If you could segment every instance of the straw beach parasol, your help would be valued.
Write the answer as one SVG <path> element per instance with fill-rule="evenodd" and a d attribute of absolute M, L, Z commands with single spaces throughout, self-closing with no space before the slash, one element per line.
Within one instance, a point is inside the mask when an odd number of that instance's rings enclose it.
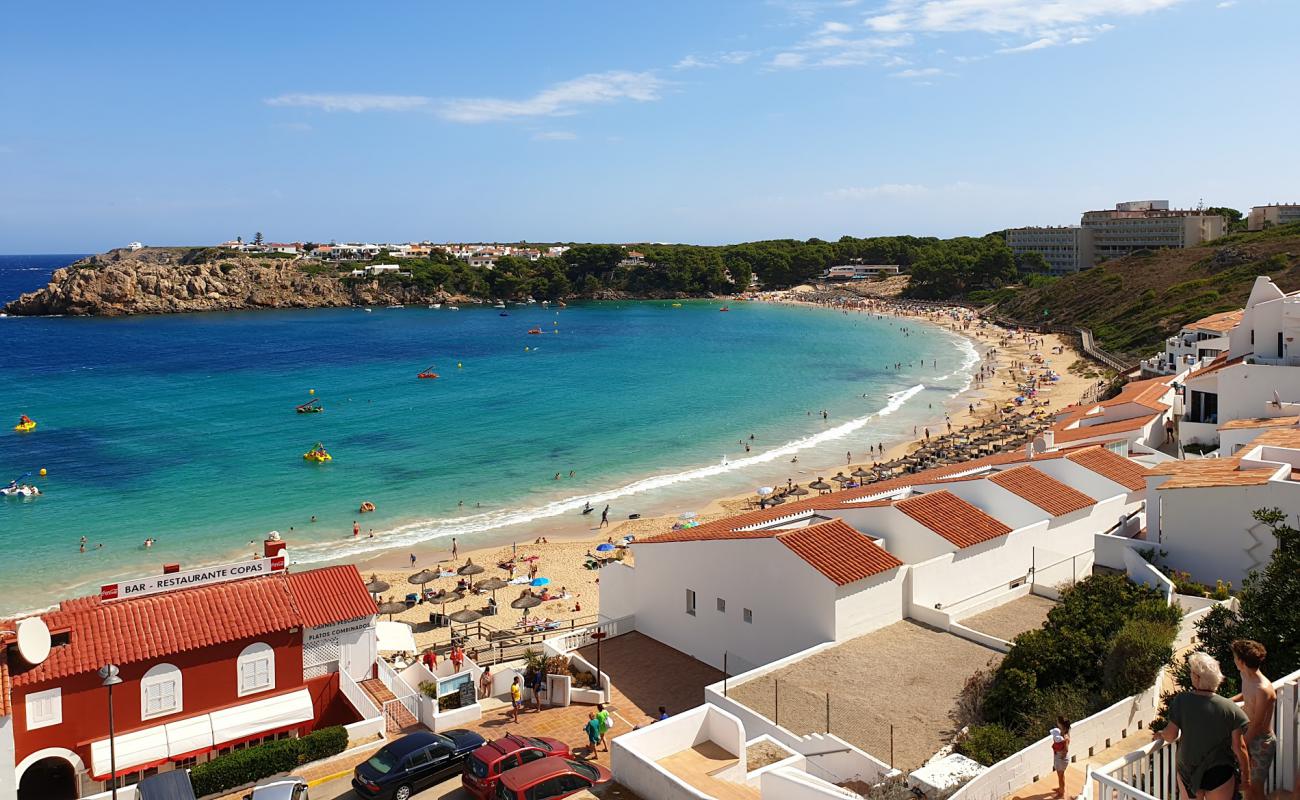
<path fill-rule="evenodd" d="M 408 606 L 403 602 L 389 601 L 378 605 L 377 610 L 377 614 L 387 614 L 391 622 L 392 615 L 406 611 Z"/>
<path fill-rule="evenodd" d="M 438 578 L 438 573 L 430 570 L 426 568 L 408 577 L 408 582 L 412 584 L 416 584 L 420 586 L 422 595 L 426 584 Z"/>
<path fill-rule="evenodd" d="M 390 584 L 382 580 L 378 579 L 376 575 L 372 574 L 371 578 L 365 585 L 368 591 L 373 595 L 377 595 L 389 589 Z"/>
<path fill-rule="evenodd" d="M 472 559 L 467 559 L 466 563 L 456 571 L 459 576 L 469 576 L 482 573 L 485 571 L 482 566 L 474 564 Z"/>

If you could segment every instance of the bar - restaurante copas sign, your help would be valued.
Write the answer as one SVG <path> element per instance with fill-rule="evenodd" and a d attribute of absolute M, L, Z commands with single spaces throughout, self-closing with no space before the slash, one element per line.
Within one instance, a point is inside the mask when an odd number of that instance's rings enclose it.
<path fill-rule="evenodd" d="M 281 555 L 254 560 L 128 580 L 101 586 L 100 601 L 121 600 L 240 579 L 268 575 L 285 569 L 285 557 Z"/>

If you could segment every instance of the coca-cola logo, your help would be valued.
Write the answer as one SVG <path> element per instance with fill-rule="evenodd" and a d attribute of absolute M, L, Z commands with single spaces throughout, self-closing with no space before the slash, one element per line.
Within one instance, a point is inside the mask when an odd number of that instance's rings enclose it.
<path fill-rule="evenodd" d="M 116 599 L 118 596 L 118 584 L 101 585 L 101 600 L 107 600 Z"/>

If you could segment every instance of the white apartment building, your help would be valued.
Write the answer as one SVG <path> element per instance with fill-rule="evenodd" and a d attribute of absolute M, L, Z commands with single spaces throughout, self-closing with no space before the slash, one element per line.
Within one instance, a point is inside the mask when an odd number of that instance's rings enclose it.
<path fill-rule="evenodd" d="M 1156 449 L 1163 445 L 1167 436 L 1165 425 L 1172 415 L 1176 394 L 1168 377 L 1128 382 L 1117 396 L 1103 402 L 1071 405 L 1058 411 L 1051 431 L 1047 433 L 1047 447 L 1062 446 L 1076 447 L 1087 444 L 1112 444 L 1120 440 L 1127 446 L 1126 453 L 1141 448 Z"/>
<path fill-rule="evenodd" d="M 1092 231 L 1078 226 L 1060 226 L 1011 228 L 1007 232 L 1007 244 L 1018 259 L 1023 255 L 1032 252 L 1041 254 L 1049 264 L 1051 274 L 1058 275 L 1067 274 L 1091 267 L 1095 263 Z"/>
<path fill-rule="evenodd" d="M 632 543 L 636 566 L 612 565 L 601 571 L 600 614 L 605 620 L 635 616 L 636 630 L 712 666 L 762 665 L 822 643 L 846 641 L 907 618 L 930 622 L 937 609 L 950 614 L 994 588 L 1004 588 L 1041 567 L 1092 550 L 1094 534 L 1112 528 L 1120 517 L 1136 511 L 1145 494 L 1144 467 L 1101 446 L 1037 453 L 1011 452 L 769 508 L 674 531 Z"/>
<path fill-rule="evenodd" d="M 1285 295 L 1266 275 L 1257 277 L 1240 320 L 1227 334 L 1228 347 L 1206 366 L 1188 376 L 1185 382 L 1179 429 L 1182 444 L 1216 445 L 1220 443 L 1220 430 L 1234 421 L 1293 416 L 1300 412 L 1300 308 L 1300 292 Z"/>
<path fill-rule="evenodd" d="M 1137 201 L 1117 204 L 1114 210 L 1087 211 L 1082 215 L 1081 226 L 1092 233 L 1095 260 L 1099 261 L 1121 257 L 1138 250 L 1191 247 L 1220 237 L 1226 232 L 1226 220 L 1220 215 L 1209 215 L 1200 210 L 1170 210 L 1167 201 Z"/>
<path fill-rule="evenodd" d="M 881 265 L 847 264 L 834 266 L 828 269 L 824 277 L 830 281 L 862 280 L 872 278 L 880 275 L 887 276 L 894 276 L 900 274 L 900 265 Z"/>
<path fill-rule="evenodd" d="M 1142 376 L 1175 376 L 1198 370 L 1228 349 L 1228 332 L 1240 322 L 1243 314 L 1242 309 L 1211 315 L 1182 327 L 1179 333 L 1166 339 L 1165 350 L 1141 362 Z"/>
<path fill-rule="evenodd" d="M 1260 231 L 1270 227 L 1287 224 L 1300 221 L 1300 204 L 1293 203 L 1291 204 L 1272 204 L 1253 207 L 1248 216 L 1248 231 Z"/>

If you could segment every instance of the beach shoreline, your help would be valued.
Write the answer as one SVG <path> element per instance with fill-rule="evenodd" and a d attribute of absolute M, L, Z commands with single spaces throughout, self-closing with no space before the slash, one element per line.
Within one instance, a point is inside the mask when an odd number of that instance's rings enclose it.
<path fill-rule="evenodd" d="M 612 534 L 615 539 L 628 533 L 640 537 L 669 528 L 682 508 L 696 508 L 702 520 L 744 509 L 747 495 L 712 487 L 690 496 L 690 489 L 675 487 L 654 501 L 642 501 L 646 513 L 639 519 L 624 519 L 621 515 L 638 507 L 623 499 L 619 520 L 611 517 L 609 529 L 597 529 L 601 505 L 589 516 L 579 516 L 576 508 L 523 523 L 490 523 L 493 527 L 460 535 L 459 557 L 485 558 L 514 542 L 530 542 L 543 535 L 552 543 L 595 544 Z M 793 293 L 776 293 L 762 297 L 755 302 L 785 303 L 845 313 L 859 313 L 919 322 L 940 328 L 971 346 L 974 357 L 958 369 L 966 372 L 965 384 L 945 400 L 935 399 L 925 420 L 934 432 L 943 429 L 946 415 L 955 427 L 972 423 L 991 408 L 994 392 L 971 376 L 985 363 L 990 343 L 972 327 L 982 324 L 965 310 L 920 311 L 905 304 L 875 301 L 878 307 L 847 310 L 806 299 Z M 375 548 L 367 552 L 328 552 L 335 548 L 345 551 L 353 540 L 344 535 L 338 542 L 318 541 L 297 550 L 292 529 L 285 534 L 298 569 L 352 562 L 365 572 L 389 572 L 410 566 L 412 554 L 419 568 L 450 558 L 451 536 L 444 535 L 412 544 L 400 541 L 386 542 L 386 533 L 402 529 L 408 522 L 369 537 L 363 516 L 360 546 Z M 825 444 L 806 445 L 797 440 L 781 446 L 795 445 L 800 464 L 777 459 L 742 467 L 735 475 L 756 479 L 762 476 L 764 484 L 781 485 L 789 478 L 803 484 L 834 473 L 838 465 Z M 883 437 L 884 451 L 865 461 L 859 452 L 844 471 L 903 455 L 918 446 L 913 438 L 895 434 Z M 620 487 L 589 492 L 593 496 L 620 492 L 622 497 L 654 495 L 656 489 L 624 491 L 657 476 Z M 242 554 L 260 551 L 260 541 L 252 541 L 247 545 L 232 545 L 224 561 L 239 560 Z M 872 420 L 891 412 L 887 405 L 858 420 Z M 100 581 L 87 579 L 76 590 L 84 594 Z M 969 315 L 965 324 L 944 314 Z M 496 515 L 510 514 L 512 510 L 492 509 Z M 1064 375 L 1068 360 L 1056 365 Z M 928 425 L 917 422 L 917 435 Z M 1070 351 L 1066 359 L 1079 357 Z"/>

